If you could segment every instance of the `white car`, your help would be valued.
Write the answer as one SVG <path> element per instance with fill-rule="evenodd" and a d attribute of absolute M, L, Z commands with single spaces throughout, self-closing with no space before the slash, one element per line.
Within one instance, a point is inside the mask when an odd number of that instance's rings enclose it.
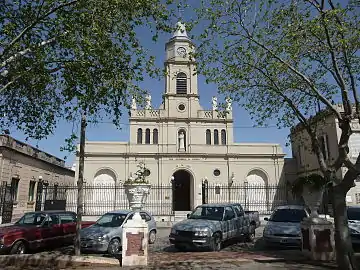
<path fill-rule="evenodd" d="M 277 207 L 269 218 L 264 218 L 264 220 L 268 221 L 264 229 L 263 233 L 263 237 L 266 246 L 284 246 L 301 247 L 301 222 L 304 218 L 309 217 L 310 212 L 305 206 L 301 205 L 287 205 Z"/>

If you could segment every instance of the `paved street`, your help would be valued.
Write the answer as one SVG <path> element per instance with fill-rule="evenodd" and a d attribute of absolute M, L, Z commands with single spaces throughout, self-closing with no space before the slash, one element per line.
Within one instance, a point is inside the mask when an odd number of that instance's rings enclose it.
<path fill-rule="evenodd" d="M 138 269 L 215 269 L 245 269 L 280 270 L 284 269 L 305 270 L 320 270 L 329 268 L 299 263 L 293 264 L 286 262 L 269 262 L 267 258 L 276 256 L 277 252 L 281 258 L 281 251 L 265 251 L 261 245 L 261 239 L 263 227 L 256 229 L 256 238 L 254 243 L 230 243 L 223 248 L 221 252 L 208 253 L 200 252 L 179 252 L 169 245 L 168 237 L 171 228 L 159 228 L 156 243 L 149 247 L 149 267 L 125 267 L 125 269 L 133 270 Z M 86 267 L 66 268 L 67 269 L 92 270 L 100 270 L 104 269 L 113 270 L 120 268 L 117 266 L 104 267 L 84 266 Z M 29 266 L 25 268 L 17 268 L 13 266 L 1 269 L 8 270 L 32 270 L 39 269 L 39 267 L 33 267 Z M 41 270 L 54 270 L 54 268 L 41 267 Z M 66 251 L 72 254 L 72 247 Z M 292 252 L 300 252 L 296 250 Z"/>

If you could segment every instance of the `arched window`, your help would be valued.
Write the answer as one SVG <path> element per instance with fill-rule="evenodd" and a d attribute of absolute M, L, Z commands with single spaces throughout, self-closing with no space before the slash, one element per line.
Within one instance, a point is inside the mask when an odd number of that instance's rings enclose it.
<path fill-rule="evenodd" d="M 181 72 L 177 74 L 176 81 L 176 93 L 179 94 L 187 94 L 187 77 L 185 73 Z"/>
<path fill-rule="evenodd" d="M 148 127 L 145 132 L 145 144 L 150 144 L 150 130 Z"/>
<path fill-rule="evenodd" d="M 138 128 L 137 133 L 137 142 L 138 144 L 142 144 L 142 129 L 140 128 Z"/>
<path fill-rule="evenodd" d="M 227 140 L 226 137 L 226 133 L 225 129 L 222 129 L 221 132 L 221 143 L 222 145 L 226 145 L 227 141 L 226 143 Z"/>
<path fill-rule="evenodd" d="M 206 143 L 207 145 L 211 145 L 211 133 L 210 129 L 207 129 L 206 132 Z"/>
<path fill-rule="evenodd" d="M 214 145 L 218 145 L 219 143 L 219 134 L 217 129 L 215 129 L 214 132 Z"/>
<path fill-rule="evenodd" d="M 153 131 L 153 144 L 158 144 L 158 131 L 159 130 L 155 129 Z"/>

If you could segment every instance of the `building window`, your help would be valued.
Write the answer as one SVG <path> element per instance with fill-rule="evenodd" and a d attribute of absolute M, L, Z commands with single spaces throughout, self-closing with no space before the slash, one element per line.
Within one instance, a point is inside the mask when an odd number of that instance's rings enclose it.
<path fill-rule="evenodd" d="M 18 190 L 19 182 L 20 180 L 16 178 L 12 178 L 11 183 L 12 199 L 13 201 L 17 201 L 18 197 Z"/>
<path fill-rule="evenodd" d="M 34 200 L 35 188 L 36 182 L 34 181 L 30 181 L 29 186 L 28 196 L 28 200 L 29 202 L 33 202 Z"/>
<path fill-rule="evenodd" d="M 206 143 L 207 145 L 211 145 L 211 133 L 210 129 L 207 129 L 206 132 Z"/>
<path fill-rule="evenodd" d="M 145 132 L 145 144 L 150 144 L 150 129 L 147 128 Z"/>
<path fill-rule="evenodd" d="M 176 81 L 176 93 L 179 94 L 187 94 L 187 77 L 185 73 L 181 72 L 177 74 Z"/>
<path fill-rule="evenodd" d="M 225 129 L 222 129 L 221 132 L 221 143 L 222 145 L 226 145 L 227 141 L 226 137 L 226 133 Z"/>
<path fill-rule="evenodd" d="M 219 136 L 218 131 L 216 128 L 214 131 L 214 144 L 217 145 L 219 144 Z"/>
<path fill-rule="evenodd" d="M 153 144 L 158 144 L 158 131 L 159 130 L 155 129 L 153 131 Z"/>
<path fill-rule="evenodd" d="M 320 144 L 321 150 L 323 154 L 325 160 L 328 160 L 329 158 L 329 150 L 328 135 L 324 135 L 322 136 L 321 136 L 320 140 Z"/>
<path fill-rule="evenodd" d="M 140 127 L 137 131 L 137 142 L 138 144 L 142 144 L 142 130 Z"/>
<path fill-rule="evenodd" d="M 215 169 L 213 172 L 214 177 L 215 176 L 219 176 L 220 174 L 220 170 L 219 169 Z"/>

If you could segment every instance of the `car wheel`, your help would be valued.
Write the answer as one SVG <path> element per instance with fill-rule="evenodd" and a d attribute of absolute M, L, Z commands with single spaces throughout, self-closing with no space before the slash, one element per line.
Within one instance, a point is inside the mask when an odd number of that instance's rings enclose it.
<path fill-rule="evenodd" d="M 255 238 L 255 227 L 252 225 L 251 227 L 250 225 L 249 232 L 250 230 L 249 234 L 246 235 L 245 240 L 247 242 L 253 242 Z"/>
<path fill-rule="evenodd" d="M 216 251 L 216 252 L 221 250 L 221 244 L 222 246 L 221 239 L 221 238 L 219 234 L 214 234 L 214 235 L 211 240 L 210 246 L 210 250 L 212 251 Z"/>
<path fill-rule="evenodd" d="M 26 254 L 26 249 L 27 251 L 26 245 L 23 241 L 20 241 L 16 242 L 13 246 L 10 251 L 10 254 Z"/>
<path fill-rule="evenodd" d="M 109 244 L 108 249 L 108 254 L 113 255 L 115 255 L 119 253 L 120 251 L 121 244 L 119 239 L 112 239 Z"/>
<path fill-rule="evenodd" d="M 153 230 L 151 232 L 150 230 L 149 237 L 149 242 L 148 240 L 149 244 L 154 244 L 156 240 L 156 232 L 157 231 Z"/>

